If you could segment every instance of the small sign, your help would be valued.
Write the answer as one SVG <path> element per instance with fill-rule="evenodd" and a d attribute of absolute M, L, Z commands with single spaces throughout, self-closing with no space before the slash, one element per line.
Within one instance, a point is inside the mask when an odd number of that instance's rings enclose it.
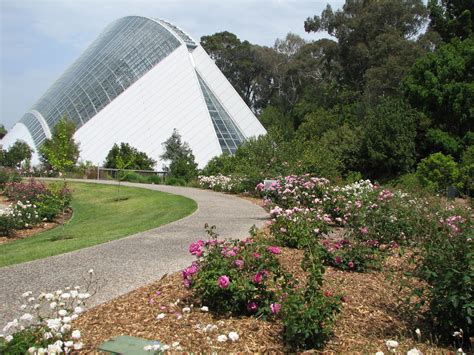
<path fill-rule="evenodd" d="M 454 200 L 457 195 L 457 191 L 456 187 L 451 185 L 452 186 L 448 186 L 447 191 L 447 198 L 451 200 Z"/>
<path fill-rule="evenodd" d="M 150 355 L 150 352 L 144 350 L 145 346 L 150 345 L 162 344 L 158 341 L 149 340 L 130 336 L 117 336 L 103 343 L 98 346 L 97 350 L 100 351 L 112 354 L 135 355 Z"/>

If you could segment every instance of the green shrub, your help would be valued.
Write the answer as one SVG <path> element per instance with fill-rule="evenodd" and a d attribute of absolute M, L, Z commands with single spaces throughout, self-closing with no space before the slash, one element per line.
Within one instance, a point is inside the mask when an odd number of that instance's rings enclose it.
<path fill-rule="evenodd" d="M 334 295 L 330 292 L 322 290 L 324 267 L 321 262 L 323 255 L 320 245 L 314 244 L 306 248 L 305 257 L 302 264 L 303 269 L 310 273 L 308 283 L 305 289 L 300 289 L 290 290 L 287 297 L 283 303 L 281 315 L 283 324 L 283 338 L 285 343 L 298 350 L 303 349 L 308 349 L 321 348 L 332 333 L 332 324 L 338 312 L 340 312 L 340 297 Z"/>
<path fill-rule="evenodd" d="M 4 168 L 0 168 L 0 190 L 3 190 L 7 183 L 18 182 L 22 181 L 21 180 L 21 176 L 18 172 L 18 171 L 14 169 Z"/>
<path fill-rule="evenodd" d="M 318 242 L 318 237 L 322 234 L 328 232 L 328 226 L 323 217 L 318 212 L 298 208 L 283 210 L 279 208 L 271 209 L 272 223 L 270 228 L 273 236 L 282 245 L 293 248 L 303 248 L 309 244 Z"/>
<path fill-rule="evenodd" d="M 428 286 L 418 291 L 428 297 L 429 311 L 425 314 L 441 338 L 448 342 L 452 341 L 452 333 L 462 328 L 465 345 L 468 345 L 469 338 L 474 336 L 474 328 L 473 324 L 474 318 L 474 245 L 473 240 L 474 234 L 469 216 L 463 216 L 455 214 L 441 218 L 438 230 L 434 230 L 424 244 L 420 263 L 417 270 L 417 275 L 427 282 Z"/>
<path fill-rule="evenodd" d="M 325 264 L 329 265 L 342 270 L 361 272 L 365 272 L 369 270 L 376 270 L 380 268 L 380 263 L 382 255 L 379 249 L 380 243 L 375 240 L 365 242 L 357 241 L 351 242 L 346 239 L 340 240 L 336 242 L 332 242 L 326 239 L 322 243 L 324 252 L 323 259 Z"/>
<path fill-rule="evenodd" d="M 163 180 L 159 175 L 150 175 L 146 177 L 146 181 L 147 183 L 156 184 L 162 184 Z"/>
<path fill-rule="evenodd" d="M 431 155 L 421 161 L 418 165 L 416 173 L 419 180 L 422 186 L 426 187 L 435 192 L 445 192 L 448 186 L 453 185 L 457 185 L 457 187 L 461 187 L 459 183 L 459 169 L 457 164 L 451 156 L 446 156 L 443 154 L 438 152 Z"/>
<path fill-rule="evenodd" d="M 126 181 L 134 183 L 146 183 L 147 181 L 147 179 L 140 174 L 136 172 L 130 171 L 129 171 L 122 173 L 122 176 L 120 177 L 121 181 Z"/>
<path fill-rule="evenodd" d="M 62 212 L 63 208 L 63 201 L 55 195 L 48 194 L 44 194 L 40 200 L 36 202 L 37 210 L 39 215 L 41 219 L 49 221 L 53 221 L 56 217 L 58 215 Z"/>
<path fill-rule="evenodd" d="M 185 287 L 190 287 L 202 303 L 217 313 L 224 314 L 267 316 L 279 312 L 271 305 L 279 302 L 279 297 L 287 285 L 287 278 L 281 270 L 280 264 L 274 254 L 281 252 L 278 248 L 259 244 L 249 239 L 242 241 L 237 240 L 225 241 L 219 241 L 215 238 L 207 241 L 200 240 L 190 245 L 189 250 L 192 254 L 198 257 L 198 261 L 194 263 L 183 271 L 183 279 Z"/>
<path fill-rule="evenodd" d="M 186 186 L 186 182 L 184 179 L 175 177 L 167 177 L 165 180 L 166 185 L 182 186 Z"/>

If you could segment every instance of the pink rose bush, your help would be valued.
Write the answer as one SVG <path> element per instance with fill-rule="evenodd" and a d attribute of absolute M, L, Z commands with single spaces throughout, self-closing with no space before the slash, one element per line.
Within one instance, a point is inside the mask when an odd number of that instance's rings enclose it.
<path fill-rule="evenodd" d="M 280 264 L 276 257 L 281 251 L 278 247 L 262 245 L 250 239 L 241 241 L 237 240 L 224 240 L 211 239 L 206 241 L 198 241 L 190 245 L 189 251 L 199 259 L 182 271 L 183 281 L 184 286 L 191 289 L 201 302 L 217 313 L 247 314 L 251 315 L 270 316 L 277 313 L 270 305 L 276 303 L 287 288 L 291 288 L 290 277 L 281 270 Z"/>

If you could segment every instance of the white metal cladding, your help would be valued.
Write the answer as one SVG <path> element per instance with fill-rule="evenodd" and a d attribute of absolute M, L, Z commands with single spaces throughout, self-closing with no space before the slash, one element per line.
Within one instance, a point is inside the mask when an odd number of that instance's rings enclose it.
<path fill-rule="evenodd" d="M 81 159 L 91 161 L 95 164 L 102 164 L 108 152 L 114 143 L 126 142 L 157 160 L 162 153 L 162 143 L 171 136 L 173 129 L 178 129 L 184 141 L 188 142 L 200 167 L 204 166 L 211 158 L 225 151 L 234 152 L 237 144 L 250 137 L 265 134 L 266 131 L 204 50 L 185 33 L 169 22 L 135 16 L 131 16 L 113 22 L 86 51 L 46 93 L 22 120 L 22 128 L 10 131 L 2 142 L 11 140 L 15 136 L 28 136 L 24 140 L 34 147 L 50 136 L 47 128 L 52 129 L 65 111 L 76 123 L 78 127 L 74 137 L 80 143 Z M 85 60 L 93 54 L 95 59 L 101 53 L 115 53 L 121 51 L 134 59 L 127 68 L 118 66 L 112 71 L 107 63 Z M 77 102 L 72 99 L 72 106 L 67 106 L 67 101 L 71 98 L 69 89 L 78 91 L 78 96 L 91 101 L 85 112 L 73 104 Z M 112 84 L 111 76 L 97 80 L 97 72 L 113 74 L 116 78 L 128 71 L 126 84 L 119 80 Z M 103 52 L 99 45 L 109 46 L 102 38 L 110 38 L 115 44 L 115 49 Z M 106 98 L 101 106 L 95 105 L 95 96 L 102 88 Z M 152 35 L 143 35 L 142 28 L 147 28 Z M 106 88 L 119 85 L 121 89 L 114 88 L 114 94 Z M 60 107 L 53 99 L 58 97 L 62 97 Z M 157 39 L 147 48 L 148 43 L 154 35 Z M 136 36 L 147 39 L 135 42 Z M 89 74 L 94 75 L 87 80 L 82 79 Z M 81 101 L 83 109 L 89 104 Z M 79 111 L 77 117 L 70 112 Z M 70 73 L 80 73 L 78 78 Z M 161 168 L 162 162 L 158 162 L 157 168 Z M 142 69 L 134 71 L 135 65 Z M 150 62 L 150 54 L 155 60 Z M 216 121 L 217 110 L 220 115 Z M 123 38 L 123 44 L 117 38 Z M 208 104 L 211 96 L 212 105 Z M 154 49 L 160 52 L 153 54 Z"/>

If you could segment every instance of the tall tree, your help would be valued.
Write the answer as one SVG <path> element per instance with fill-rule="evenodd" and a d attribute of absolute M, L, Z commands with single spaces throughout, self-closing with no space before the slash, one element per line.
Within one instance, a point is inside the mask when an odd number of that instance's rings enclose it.
<path fill-rule="evenodd" d="M 455 39 L 437 49 L 435 53 L 430 53 L 416 62 L 411 69 L 404 81 L 405 92 L 412 106 L 424 112 L 431 119 L 433 128 L 438 128 L 459 137 L 463 136 L 469 131 L 474 131 L 474 39 L 469 38 L 463 41 Z"/>
<path fill-rule="evenodd" d="M 0 165 L 11 167 L 20 167 L 22 162 L 30 160 L 33 152 L 32 148 L 26 143 L 22 141 L 18 140 L 7 150 L 2 150 Z"/>
<path fill-rule="evenodd" d="M 75 142 L 73 137 L 75 130 L 75 124 L 66 117 L 62 117 L 58 122 L 54 128 L 51 139 L 46 139 L 39 149 L 40 159 L 44 165 L 57 171 L 63 174 L 74 166 L 79 156 L 79 145 Z"/>
<path fill-rule="evenodd" d="M 2 139 L 7 133 L 7 131 L 3 124 L 1 125 L 0 126 L 0 139 Z"/>
<path fill-rule="evenodd" d="M 370 1 L 346 0 L 343 8 L 334 12 L 329 4 L 321 15 L 305 20 L 305 31 L 310 32 L 326 31 L 331 35 L 337 38 L 339 46 L 339 55 L 345 78 L 346 83 L 356 90 L 360 91 L 364 90 L 366 81 L 365 74 L 369 68 L 376 67 L 378 63 L 373 63 L 374 56 L 372 52 L 384 42 L 383 35 L 387 40 L 387 34 L 390 34 L 390 42 L 407 41 L 412 39 L 420 32 L 426 20 L 426 8 L 421 0 L 390 0 Z M 384 63 L 389 57 L 397 54 L 390 51 L 381 58 L 378 58 L 378 62 Z M 399 79 L 399 70 L 396 70 L 393 82 Z M 391 72 L 384 71 L 383 75 L 391 75 Z M 411 63 L 405 64 L 408 68 Z"/>
<path fill-rule="evenodd" d="M 454 38 L 465 39 L 474 34 L 474 1 L 470 0 L 429 0 L 428 5 L 430 13 L 430 28 L 431 28 L 440 34 L 444 41 L 448 42 Z"/>
<path fill-rule="evenodd" d="M 182 138 L 177 129 L 174 129 L 172 135 L 164 142 L 162 144 L 164 152 L 160 157 L 162 159 L 170 162 L 169 169 L 170 174 L 174 177 L 183 178 L 187 181 L 197 177 L 197 163 L 195 162 L 195 158 L 188 143 L 182 141 Z"/>
<path fill-rule="evenodd" d="M 104 168 L 120 169 L 143 170 L 152 170 L 156 162 L 145 153 L 141 152 L 137 149 L 131 146 L 127 143 L 122 142 L 120 145 L 116 144 L 113 145 L 108 154 L 104 163 Z"/>

